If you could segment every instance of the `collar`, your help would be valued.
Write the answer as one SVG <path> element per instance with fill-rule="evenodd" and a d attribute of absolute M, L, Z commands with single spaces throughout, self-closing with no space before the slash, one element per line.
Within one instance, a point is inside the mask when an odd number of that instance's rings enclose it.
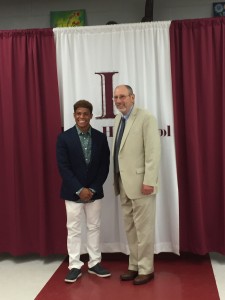
<path fill-rule="evenodd" d="M 88 130 L 88 131 L 84 133 L 84 132 L 81 131 L 75 123 L 76 130 L 77 128 L 78 135 L 85 134 L 89 134 L 91 137 L 91 125 Z"/>
<path fill-rule="evenodd" d="M 122 117 L 127 121 L 134 107 L 134 105 L 133 105 L 128 113 L 125 115 L 122 114 Z"/>

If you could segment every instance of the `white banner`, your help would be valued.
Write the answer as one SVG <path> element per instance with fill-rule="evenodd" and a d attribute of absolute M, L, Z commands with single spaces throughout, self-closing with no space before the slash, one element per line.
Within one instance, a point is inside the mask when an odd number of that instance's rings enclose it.
<path fill-rule="evenodd" d="M 170 22 L 154 22 L 150 23 L 96 26 L 67 28 L 55 28 L 54 32 L 56 44 L 58 76 L 63 125 L 66 130 L 74 125 L 73 110 L 73 104 L 80 99 L 85 99 L 91 102 L 94 108 L 91 125 L 107 134 L 110 149 L 112 145 L 112 128 L 116 111 L 112 101 L 113 89 L 119 84 L 127 84 L 132 87 L 136 96 L 136 105 L 149 110 L 158 119 L 159 131 L 161 138 L 162 153 L 160 175 L 160 190 L 157 197 L 155 253 L 164 252 L 170 252 L 179 253 L 179 215 L 174 133 L 170 60 L 169 30 Z M 121 215 L 119 199 L 115 197 L 113 188 L 112 159 L 109 177 L 104 186 L 105 196 L 102 201 L 103 205 L 101 231 L 101 252 L 118 252 L 129 253 Z M 85 254 L 85 233 L 83 234 L 84 244 L 82 251 Z"/>

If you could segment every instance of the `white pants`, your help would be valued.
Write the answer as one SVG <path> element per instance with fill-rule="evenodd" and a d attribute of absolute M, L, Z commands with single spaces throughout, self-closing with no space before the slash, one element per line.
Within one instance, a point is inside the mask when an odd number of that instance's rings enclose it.
<path fill-rule="evenodd" d="M 89 255 L 88 267 L 91 268 L 92 267 L 101 261 L 100 242 L 100 220 L 101 204 L 101 200 L 99 200 L 89 203 L 84 204 L 71 201 L 65 200 L 66 211 L 67 217 L 67 233 L 68 231 L 67 240 L 67 247 L 69 258 L 69 269 L 75 268 L 80 269 L 84 263 L 80 260 L 81 242 L 81 225 L 83 210 L 86 218 L 87 238 L 87 251 Z"/>

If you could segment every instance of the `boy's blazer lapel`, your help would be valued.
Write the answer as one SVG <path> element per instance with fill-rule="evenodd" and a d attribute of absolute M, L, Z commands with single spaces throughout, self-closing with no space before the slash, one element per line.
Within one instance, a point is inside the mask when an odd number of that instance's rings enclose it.
<path fill-rule="evenodd" d="M 91 130 L 92 139 L 91 150 L 91 156 L 90 163 L 92 162 L 96 154 L 96 153 L 100 152 L 98 150 L 98 138 L 99 137 L 95 136 L 95 131 L 93 130 Z"/>

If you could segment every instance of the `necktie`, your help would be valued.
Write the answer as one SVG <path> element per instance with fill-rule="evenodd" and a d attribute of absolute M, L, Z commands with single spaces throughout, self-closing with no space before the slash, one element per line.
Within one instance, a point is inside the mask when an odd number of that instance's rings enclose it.
<path fill-rule="evenodd" d="M 126 121 L 124 117 L 122 117 L 121 120 L 120 125 L 120 129 L 115 143 L 114 156 L 114 165 L 115 173 L 119 173 L 119 172 L 118 155 L 119 151 L 122 138 L 125 126 L 125 121 Z"/>

